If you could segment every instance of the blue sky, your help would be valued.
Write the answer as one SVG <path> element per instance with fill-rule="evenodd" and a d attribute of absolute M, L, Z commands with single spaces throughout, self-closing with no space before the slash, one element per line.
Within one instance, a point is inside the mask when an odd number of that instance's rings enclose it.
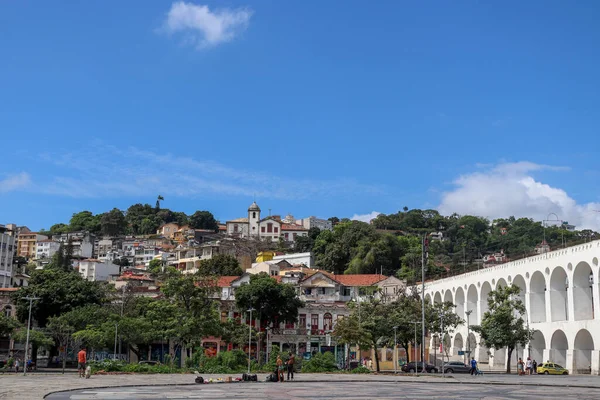
<path fill-rule="evenodd" d="M 551 212 L 576 225 L 600 229 L 600 203 L 598 155 L 600 112 L 599 2 L 530 1 L 526 2 L 445 1 L 230 1 L 174 2 L 145 0 L 121 2 L 1 2 L 0 7 L 0 131 L 3 161 L 0 165 L 0 223 L 12 222 L 37 229 L 68 220 L 72 213 L 86 209 L 97 213 L 143 201 L 152 204 L 159 193 L 165 197 L 164 206 L 179 211 L 211 210 L 221 221 L 242 216 L 255 195 L 263 210 L 284 214 L 367 218 L 377 212 L 390 213 L 403 208 L 436 208 L 443 212 L 473 213 L 492 218 L 511 214 L 543 219 Z"/>

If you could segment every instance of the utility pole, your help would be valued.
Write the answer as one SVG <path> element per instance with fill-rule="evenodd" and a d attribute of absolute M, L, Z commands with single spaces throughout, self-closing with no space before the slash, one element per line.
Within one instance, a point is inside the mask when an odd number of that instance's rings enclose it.
<path fill-rule="evenodd" d="M 29 311 L 28 322 L 26 339 L 25 354 L 25 358 L 23 361 L 23 375 L 25 376 L 27 371 L 28 351 L 30 332 L 31 321 L 32 309 L 32 302 L 41 298 L 37 297 L 34 297 L 28 296 L 23 299 L 30 301 L 29 302 Z"/>
<path fill-rule="evenodd" d="M 422 325 L 422 332 L 421 355 L 422 367 L 424 371 L 425 369 L 425 314 L 425 274 L 426 266 L 428 258 L 428 239 L 425 234 L 423 238 L 422 253 L 422 312 L 422 317 L 421 321 Z"/>
<path fill-rule="evenodd" d="M 442 377 L 445 377 L 444 364 L 444 352 L 445 348 L 444 341 L 445 336 L 444 333 L 444 312 L 442 308 L 441 319 L 440 317 L 441 329 L 441 346 L 442 366 Z"/>
<path fill-rule="evenodd" d="M 115 336 L 114 349 L 113 360 L 116 361 L 117 344 L 118 340 L 118 323 L 119 322 L 115 323 Z"/>
<path fill-rule="evenodd" d="M 469 310 L 465 313 L 467 317 L 467 351 L 468 357 L 467 355 L 467 360 L 470 360 L 471 355 L 470 346 L 470 333 L 469 335 L 470 327 L 470 316 L 472 312 L 472 310 Z"/>
<path fill-rule="evenodd" d="M 398 363 L 397 358 L 397 332 L 398 326 L 395 326 L 393 327 L 394 331 L 394 355 L 393 359 L 394 365 L 394 373 L 397 374 L 397 367 Z"/>
<path fill-rule="evenodd" d="M 249 333 L 248 360 L 248 374 L 250 374 L 251 364 L 251 333 L 252 328 L 251 324 L 252 320 L 252 312 L 255 310 L 252 307 L 247 310 L 250 313 L 248 327 L 249 325 Z"/>

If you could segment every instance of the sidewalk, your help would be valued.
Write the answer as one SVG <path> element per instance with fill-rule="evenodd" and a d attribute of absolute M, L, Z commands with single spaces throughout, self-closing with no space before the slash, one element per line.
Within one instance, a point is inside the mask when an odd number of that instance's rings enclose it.
<path fill-rule="evenodd" d="M 178 385 L 194 385 L 194 374 L 119 375 L 97 375 L 88 380 L 79 378 L 70 374 L 66 375 L 59 374 L 43 373 L 44 374 L 12 375 L 5 375 L 1 377 L 0 399 L 25 399 L 38 400 L 50 393 L 59 391 L 76 389 L 127 386 Z M 479 384 L 552 386 L 556 387 L 563 386 L 586 388 L 600 388 L 600 376 L 546 376 L 486 375 L 477 377 L 465 375 L 448 376 L 444 378 L 439 375 L 426 374 L 418 376 L 385 374 L 305 374 L 299 373 L 293 382 L 329 382 L 333 383 L 356 382 L 375 383 L 379 382 L 396 383 L 400 384 L 414 382 L 432 384 Z M 230 376 L 237 378 L 242 374 L 228 375 L 215 375 L 201 374 L 205 379 Z M 259 380 L 264 381 L 266 374 L 258 374 Z"/>

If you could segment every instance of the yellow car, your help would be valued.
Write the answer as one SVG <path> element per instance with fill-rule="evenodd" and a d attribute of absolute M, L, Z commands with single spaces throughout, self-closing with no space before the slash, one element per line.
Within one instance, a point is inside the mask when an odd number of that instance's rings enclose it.
<path fill-rule="evenodd" d="M 569 374 L 568 370 L 557 364 L 550 362 L 546 362 L 548 363 L 539 364 L 537 367 L 537 372 L 538 374 L 542 374 L 549 375 L 549 374 L 556 375 L 567 375 Z"/>

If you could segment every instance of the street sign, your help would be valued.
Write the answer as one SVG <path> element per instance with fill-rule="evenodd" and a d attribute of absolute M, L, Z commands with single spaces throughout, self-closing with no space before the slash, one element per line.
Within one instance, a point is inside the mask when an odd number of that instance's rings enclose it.
<path fill-rule="evenodd" d="M 465 351 L 459 350 L 458 353 L 459 356 L 463 356 L 465 355 Z"/>

